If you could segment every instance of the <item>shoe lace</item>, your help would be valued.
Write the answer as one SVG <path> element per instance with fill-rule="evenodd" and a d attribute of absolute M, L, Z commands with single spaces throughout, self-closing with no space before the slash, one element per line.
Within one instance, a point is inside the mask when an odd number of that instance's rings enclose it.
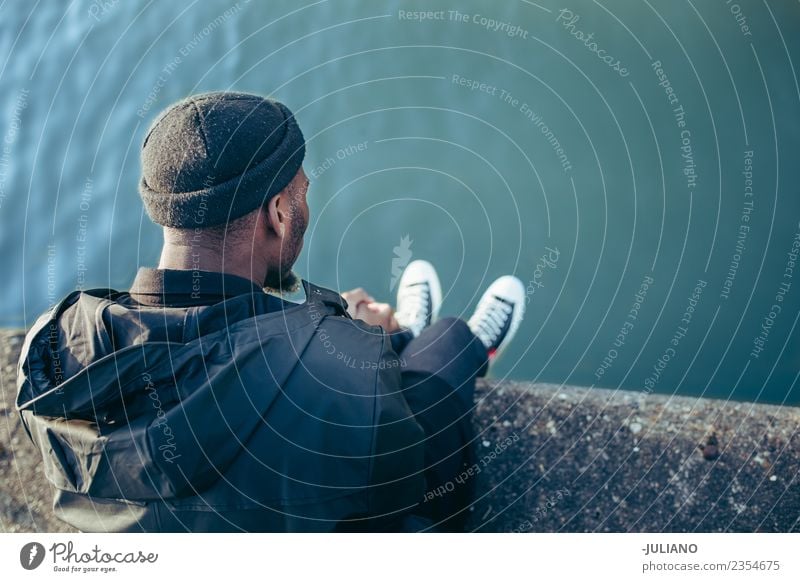
<path fill-rule="evenodd" d="M 474 320 L 475 322 L 473 331 L 482 341 L 489 348 L 496 347 L 505 324 L 512 311 L 512 306 L 495 298 L 495 300 L 487 302 L 479 306 L 476 312 Z"/>
<path fill-rule="evenodd" d="M 402 305 L 402 309 L 396 316 L 405 323 L 410 324 L 424 323 L 427 319 L 430 309 L 430 291 L 427 284 L 420 284 L 407 288 L 402 292 L 399 303 Z"/>

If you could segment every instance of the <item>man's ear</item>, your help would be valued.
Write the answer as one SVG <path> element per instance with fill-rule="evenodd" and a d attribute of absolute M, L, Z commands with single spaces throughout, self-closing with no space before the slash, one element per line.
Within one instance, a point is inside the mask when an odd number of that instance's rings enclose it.
<path fill-rule="evenodd" d="M 267 213 L 267 226 L 269 230 L 282 239 L 286 231 L 286 224 L 285 222 L 287 217 L 284 211 L 285 201 L 282 194 L 278 194 L 269 200 L 266 207 Z"/>

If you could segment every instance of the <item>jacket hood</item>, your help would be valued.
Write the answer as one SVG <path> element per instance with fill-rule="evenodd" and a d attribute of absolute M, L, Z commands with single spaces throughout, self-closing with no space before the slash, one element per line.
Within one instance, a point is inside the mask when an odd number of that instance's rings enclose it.
<path fill-rule="evenodd" d="M 172 308 L 122 305 L 112 300 L 121 294 L 112 290 L 76 291 L 38 319 L 26 336 L 19 363 L 17 405 L 28 433 L 43 455 L 46 477 L 59 489 L 103 498 L 145 500 L 193 496 L 216 482 L 245 447 L 250 435 L 257 429 L 317 328 L 321 313 L 308 305 L 329 310 L 329 301 L 312 301 L 325 295 L 305 282 L 309 303 L 228 323 L 219 310 L 226 314 L 254 300 L 250 295 L 233 297 L 215 305 L 196 308 Z M 148 331 L 134 343 L 115 348 L 119 327 L 134 328 L 149 317 L 150 323 L 162 321 L 163 333 L 155 333 L 153 325 L 141 326 Z M 181 340 L 170 337 L 169 328 L 183 333 Z M 185 341 L 189 325 L 194 330 L 191 339 Z"/>

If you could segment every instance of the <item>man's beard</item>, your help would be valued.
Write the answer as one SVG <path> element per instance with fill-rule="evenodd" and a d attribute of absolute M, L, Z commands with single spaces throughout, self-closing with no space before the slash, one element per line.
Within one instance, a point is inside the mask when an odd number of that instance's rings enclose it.
<path fill-rule="evenodd" d="M 297 292 L 301 284 L 301 279 L 292 269 L 300 251 L 303 238 L 307 225 L 298 215 L 294 215 L 302 221 L 301 223 L 293 226 L 289 239 L 284 245 L 281 254 L 281 264 L 279 269 L 268 269 L 262 286 L 268 290 L 280 294 Z"/>
<path fill-rule="evenodd" d="M 282 274 L 275 271 L 269 271 L 264 281 L 263 287 L 268 291 L 279 294 L 291 293 L 295 292 L 300 288 L 301 280 L 299 276 L 289 267 L 288 271 L 282 271 Z"/>

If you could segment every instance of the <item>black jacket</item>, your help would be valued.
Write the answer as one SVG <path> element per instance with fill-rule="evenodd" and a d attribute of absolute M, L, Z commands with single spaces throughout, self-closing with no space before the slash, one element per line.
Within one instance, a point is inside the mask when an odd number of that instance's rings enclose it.
<path fill-rule="evenodd" d="M 397 358 L 383 330 L 350 319 L 339 294 L 305 283 L 307 303 L 276 308 L 276 298 L 264 293 L 247 293 L 225 298 L 215 304 L 179 307 L 151 306 L 132 300 L 129 293 L 105 289 L 72 293 L 38 319 L 27 335 L 19 365 L 17 405 L 28 433 L 42 454 L 45 475 L 55 488 L 54 509 L 58 517 L 82 531 L 314 531 L 403 529 L 406 517 L 425 495 L 423 433 L 402 396 Z"/>

